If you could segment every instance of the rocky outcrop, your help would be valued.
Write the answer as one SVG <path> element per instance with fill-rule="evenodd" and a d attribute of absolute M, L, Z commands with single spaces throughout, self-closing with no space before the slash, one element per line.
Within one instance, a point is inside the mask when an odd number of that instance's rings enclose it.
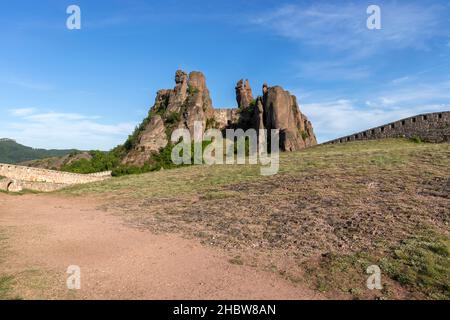
<path fill-rule="evenodd" d="M 235 87 L 238 109 L 220 109 L 214 110 L 204 74 L 195 71 L 188 74 L 178 69 L 175 75 L 175 87 L 171 89 L 158 90 L 154 105 L 150 110 L 148 116 L 128 139 L 124 146 L 126 150 L 122 163 L 127 165 L 140 166 L 150 162 L 153 154 L 157 153 L 169 143 L 171 133 L 177 128 L 187 128 L 193 138 L 194 130 L 194 123 L 200 120 L 203 124 L 203 130 L 213 127 L 220 129 L 233 128 L 240 128 L 246 130 L 250 128 L 259 129 L 280 129 L 280 148 L 284 151 L 295 151 L 316 144 L 316 140 L 311 123 L 300 111 L 296 98 L 287 91 L 278 86 L 271 87 L 264 85 L 262 95 L 255 100 L 248 80 L 240 80 Z"/>
<path fill-rule="evenodd" d="M 251 88 L 248 80 L 246 78 L 245 82 L 243 79 L 239 81 L 238 82 L 235 89 L 236 91 L 236 98 L 238 106 L 240 109 L 249 107 L 253 100 L 253 96 Z"/>
<path fill-rule="evenodd" d="M 214 110 L 212 105 L 212 101 L 210 97 L 209 91 L 206 85 L 206 81 L 204 75 L 200 72 L 190 72 L 188 85 L 189 95 L 186 101 L 186 106 L 183 113 L 183 121 L 184 127 L 188 129 L 193 137 L 194 123 L 196 121 L 201 121 L 203 124 L 202 128 L 206 128 L 208 120 L 214 119 Z"/>
<path fill-rule="evenodd" d="M 193 134 L 195 121 L 199 121 L 203 122 L 203 128 L 206 128 L 208 123 L 212 123 L 214 119 L 214 112 L 209 92 L 204 75 L 200 72 L 191 72 L 188 76 L 185 72 L 178 70 L 175 75 L 175 87 L 171 89 L 158 90 L 155 102 L 148 115 L 125 144 L 126 149 L 126 153 L 122 161 L 123 164 L 135 166 L 142 166 L 150 161 L 153 154 L 157 153 L 168 144 L 172 131 L 177 128 L 186 128 Z"/>
<path fill-rule="evenodd" d="M 269 87 L 263 86 L 263 97 L 255 111 L 258 123 L 254 127 L 261 127 L 261 113 L 263 113 L 263 120 L 264 128 L 269 129 L 280 129 L 280 148 L 284 151 L 295 151 L 317 144 L 316 138 L 311 124 L 307 117 L 300 112 L 296 97 L 292 95 L 279 86 Z"/>
<path fill-rule="evenodd" d="M 233 113 L 227 119 L 227 128 L 239 128 L 246 129 L 250 128 L 259 129 L 280 129 L 280 149 L 283 151 L 297 151 L 310 146 L 317 144 L 312 125 L 305 115 L 301 113 L 296 97 L 292 95 L 279 86 L 270 87 L 266 84 L 263 85 L 261 96 L 254 100 L 248 80 L 240 80 L 236 86 L 236 97 L 239 107 L 235 118 Z M 225 124 L 222 119 L 219 124 Z"/>
<path fill-rule="evenodd" d="M 143 166 L 150 158 L 152 154 L 159 152 L 160 149 L 165 147 L 168 142 L 168 138 L 166 134 L 166 128 L 163 120 L 161 116 L 156 114 L 150 116 L 150 120 L 138 137 L 138 141 L 136 145 L 132 148 L 126 156 L 123 161 L 124 164 L 139 166 Z"/>

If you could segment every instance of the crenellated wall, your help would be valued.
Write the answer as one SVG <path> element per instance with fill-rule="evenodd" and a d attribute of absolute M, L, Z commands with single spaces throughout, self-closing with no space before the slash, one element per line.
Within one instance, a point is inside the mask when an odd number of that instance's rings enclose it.
<path fill-rule="evenodd" d="M 326 142 L 325 144 L 334 144 L 343 143 L 351 141 L 364 140 L 369 140 L 389 138 L 398 138 L 402 137 L 407 138 L 412 138 L 417 137 L 426 142 L 432 142 L 437 143 L 450 141 L 450 111 L 442 112 L 423 114 L 407 118 L 381 126 L 340 138 Z"/>
<path fill-rule="evenodd" d="M 3 180 L 4 184 L 0 184 L 1 189 L 11 192 L 10 188 L 19 188 L 41 191 L 51 191 L 62 188 L 69 185 L 95 182 L 104 180 L 111 177 L 111 172 L 103 172 L 91 174 L 80 174 L 64 172 L 39 168 L 28 167 L 9 164 L 4 164 L 0 163 L 0 176 L 8 178 Z M 6 188 L 2 186 L 6 184 Z"/>

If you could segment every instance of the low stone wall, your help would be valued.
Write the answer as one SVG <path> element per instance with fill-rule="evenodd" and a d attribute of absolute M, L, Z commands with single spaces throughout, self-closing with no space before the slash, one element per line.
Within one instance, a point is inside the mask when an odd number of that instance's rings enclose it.
<path fill-rule="evenodd" d="M 0 176 L 6 177 L 0 180 L 0 190 L 16 192 L 26 189 L 44 192 L 54 191 L 70 185 L 90 183 L 93 182 L 102 181 L 111 177 L 111 172 L 103 172 L 91 174 L 77 174 L 45 169 L 5 164 L 0 164 Z"/>
<path fill-rule="evenodd" d="M 412 138 L 417 137 L 426 142 L 440 143 L 450 141 L 450 111 L 442 112 L 423 114 L 407 118 L 381 126 L 357 133 L 327 142 L 324 144 L 334 144 L 343 143 L 351 141 L 364 140 L 369 140 L 389 138 L 398 138 L 402 137 L 407 138 Z"/>
<path fill-rule="evenodd" d="M 8 185 L 10 184 L 11 180 L 4 178 L 0 178 L 0 190 L 5 191 L 7 191 Z"/>
<path fill-rule="evenodd" d="M 33 182 L 43 182 L 61 184 L 80 184 L 101 181 L 111 176 L 111 172 L 106 172 L 91 174 L 78 174 L 45 169 L 13 165 L 9 164 L 0 164 L 0 175 L 10 179 Z"/>

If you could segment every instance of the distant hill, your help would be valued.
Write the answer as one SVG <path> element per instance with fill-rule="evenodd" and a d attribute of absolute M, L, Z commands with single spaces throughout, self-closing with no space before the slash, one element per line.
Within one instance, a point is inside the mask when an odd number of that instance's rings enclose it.
<path fill-rule="evenodd" d="M 18 143 L 14 140 L 5 138 L 0 138 L 0 163 L 16 163 L 38 159 L 53 157 L 60 157 L 75 152 L 79 151 L 74 149 L 66 150 L 56 150 L 36 149 L 26 146 L 22 145 Z"/>

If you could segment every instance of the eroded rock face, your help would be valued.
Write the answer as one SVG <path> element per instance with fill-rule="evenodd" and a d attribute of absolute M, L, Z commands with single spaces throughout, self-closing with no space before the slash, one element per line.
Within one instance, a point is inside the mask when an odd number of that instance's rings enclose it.
<path fill-rule="evenodd" d="M 253 100 L 253 96 L 249 81 L 241 79 L 237 84 L 235 89 L 236 91 L 236 99 L 238 104 L 238 108 L 245 108 L 249 107 Z"/>
<path fill-rule="evenodd" d="M 149 113 L 149 115 L 140 126 L 138 130 L 130 142 L 130 147 L 121 163 L 134 166 L 142 166 L 150 161 L 152 154 L 157 153 L 168 144 L 172 131 L 177 128 L 185 128 L 189 130 L 192 136 L 194 131 L 194 121 L 202 121 L 204 131 L 209 120 L 214 119 L 214 111 L 204 75 L 200 72 L 191 72 L 188 76 L 184 71 L 178 70 L 175 75 L 175 87 L 171 89 L 158 90 L 155 102 Z"/>
<path fill-rule="evenodd" d="M 223 128 L 241 128 L 245 130 L 250 128 L 259 129 L 280 129 L 280 149 L 283 151 L 296 151 L 317 144 L 312 125 L 305 115 L 301 113 L 296 97 L 292 95 L 279 86 L 270 87 L 266 84 L 263 85 L 261 96 L 254 100 L 251 91 L 250 86 L 247 81 L 240 80 L 237 84 L 236 89 L 236 98 L 238 102 L 237 116 L 230 125 L 229 118 L 226 126 L 224 126 L 224 120 L 219 121 Z"/>
<path fill-rule="evenodd" d="M 264 127 L 267 129 L 280 129 L 280 147 L 282 151 L 295 151 L 317 144 L 316 138 L 311 124 L 306 117 L 300 111 L 296 97 L 292 95 L 279 86 L 269 87 L 263 86 L 263 95 L 262 102 L 264 113 Z"/>
<path fill-rule="evenodd" d="M 168 98 L 167 107 L 167 113 L 174 112 L 180 112 L 183 104 L 187 97 L 188 93 L 188 76 L 185 72 L 181 70 L 177 70 L 175 76 L 175 81 L 176 85 L 173 90 L 166 90 Z"/>
<path fill-rule="evenodd" d="M 203 132 L 206 127 L 208 119 L 214 119 L 214 111 L 209 91 L 206 85 L 206 81 L 204 75 L 200 72 L 194 72 L 190 72 L 188 85 L 189 95 L 186 101 L 186 107 L 183 115 L 184 123 L 184 127 L 188 129 L 193 137 L 194 123 L 196 121 L 201 121 L 203 124 Z"/>
<path fill-rule="evenodd" d="M 255 100 L 248 80 L 240 80 L 236 86 L 236 98 L 239 109 L 218 109 L 214 110 L 204 75 L 200 72 L 195 71 L 188 74 L 178 69 L 175 75 L 175 87 L 171 89 L 158 90 L 155 102 L 149 113 L 149 115 L 125 144 L 127 152 L 123 160 L 124 165 L 142 166 L 150 161 L 153 154 L 157 153 L 168 144 L 172 131 L 177 128 L 187 128 L 194 137 L 194 121 L 201 121 L 203 125 L 203 131 L 214 126 L 219 129 L 232 128 L 240 128 L 246 130 L 250 128 L 259 129 L 280 129 L 280 148 L 284 151 L 294 151 L 317 144 L 311 123 L 300 111 L 296 98 L 279 86 L 270 87 L 266 84 L 263 85 L 262 95 Z"/>
<path fill-rule="evenodd" d="M 150 158 L 153 153 L 157 153 L 160 149 L 165 147 L 168 143 L 168 139 L 166 133 L 166 128 L 163 120 L 161 116 L 155 113 L 151 118 L 149 123 L 138 137 L 138 140 L 136 145 L 126 156 L 122 162 L 129 165 L 139 166 L 143 166 Z"/>

